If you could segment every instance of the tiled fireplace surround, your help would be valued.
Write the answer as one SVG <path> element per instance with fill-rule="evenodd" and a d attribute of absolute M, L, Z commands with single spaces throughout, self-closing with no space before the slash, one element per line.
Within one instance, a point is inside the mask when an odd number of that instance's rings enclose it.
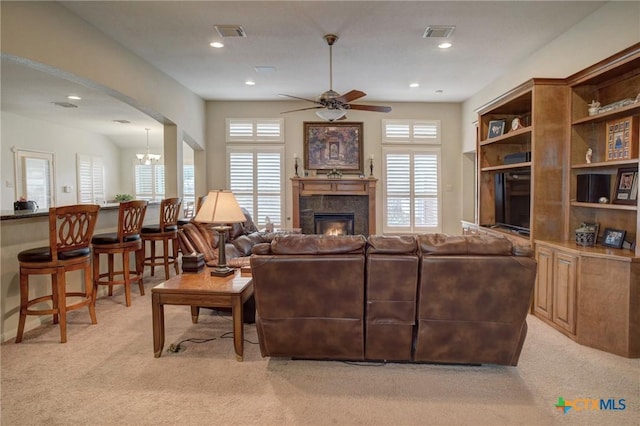
<path fill-rule="evenodd" d="M 321 213 L 353 213 L 355 218 L 354 229 L 354 234 L 369 235 L 375 234 L 376 223 L 375 210 L 375 194 L 377 179 L 372 178 L 358 179 L 329 179 L 325 177 L 292 178 L 293 196 L 293 228 L 302 228 L 302 233 L 309 234 L 314 234 L 314 214 Z"/>

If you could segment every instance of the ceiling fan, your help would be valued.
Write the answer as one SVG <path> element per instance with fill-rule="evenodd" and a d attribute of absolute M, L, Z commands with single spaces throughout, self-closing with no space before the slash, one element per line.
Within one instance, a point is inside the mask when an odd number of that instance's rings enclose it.
<path fill-rule="evenodd" d="M 323 37 L 329 46 L 329 83 L 330 88 L 322 94 L 315 100 L 284 94 L 279 94 L 281 96 L 308 101 L 315 104 L 317 106 L 281 112 L 284 113 L 314 109 L 319 109 L 315 113 L 321 118 L 330 121 L 345 119 L 347 109 L 378 112 L 390 112 L 392 107 L 355 104 L 349 103 L 367 95 L 363 92 L 358 90 L 352 90 L 342 95 L 333 90 L 332 83 L 332 47 L 339 37 L 333 34 L 328 34 Z"/>

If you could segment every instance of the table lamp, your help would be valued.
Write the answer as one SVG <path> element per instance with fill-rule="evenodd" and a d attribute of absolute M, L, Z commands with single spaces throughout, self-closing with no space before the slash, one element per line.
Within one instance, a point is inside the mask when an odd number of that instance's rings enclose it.
<path fill-rule="evenodd" d="M 226 224 L 241 223 L 246 221 L 245 216 L 231 191 L 225 190 L 219 190 L 215 191 L 210 191 L 204 203 L 199 210 L 194 220 L 198 222 L 217 224 L 213 229 L 217 231 L 219 236 L 218 245 L 219 253 L 217 266 L 211 272 L 211 276 L 224 277 L 233 274 L 234 270 L 226 265 L 225 240 L 225 232 L 232 228 Z"/>

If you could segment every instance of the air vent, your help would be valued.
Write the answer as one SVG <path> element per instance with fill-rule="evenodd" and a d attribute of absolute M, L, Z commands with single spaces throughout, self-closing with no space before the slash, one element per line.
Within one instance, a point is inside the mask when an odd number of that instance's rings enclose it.
<path fill-rule="evenodd" d="M 72 103 L 63 101 L 61 102 L 52 102 L 54 105 L 65 108 L 78 108 L 78 106 Z"/>
<path fill-rule="evenodd" d="M 130 124 L 131 122 L 129 120 L 123 119 L 114 119 L 113 121 L 120 124 Z"/>
<path fill-rule="evenodd" d="M 246 34 L 243 28 L 239 25 L 214 25 L 214 27 L 221 37 L 246 37 Z"/>
<path fill-rule="evenodd" d="M 255 66 L 254 69 L 256 73 L 272 73 L 276 71 L 276 67 L 272 66 Z"/>
<path fill-rule="evenodd" d="M 422 38 L 449 38 L 455 29 L 455 26 L 430 26 L 426 28 Z"/>

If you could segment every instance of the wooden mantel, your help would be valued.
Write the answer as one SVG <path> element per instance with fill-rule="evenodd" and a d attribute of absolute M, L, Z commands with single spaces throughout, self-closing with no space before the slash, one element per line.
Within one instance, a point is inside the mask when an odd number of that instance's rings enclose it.
<path fill-rule="evenodd" d="M 296 228 L 300 227 L 300 197 L 316 195 L 335 195 L 368 196 L 368 223 L 369 235 L 374 235 L 376 230 L 376 178 L 351 178 L 331 179 L 324 177 L 297 177 L 291 178 L 292 181 L 293 227 Z"/>

